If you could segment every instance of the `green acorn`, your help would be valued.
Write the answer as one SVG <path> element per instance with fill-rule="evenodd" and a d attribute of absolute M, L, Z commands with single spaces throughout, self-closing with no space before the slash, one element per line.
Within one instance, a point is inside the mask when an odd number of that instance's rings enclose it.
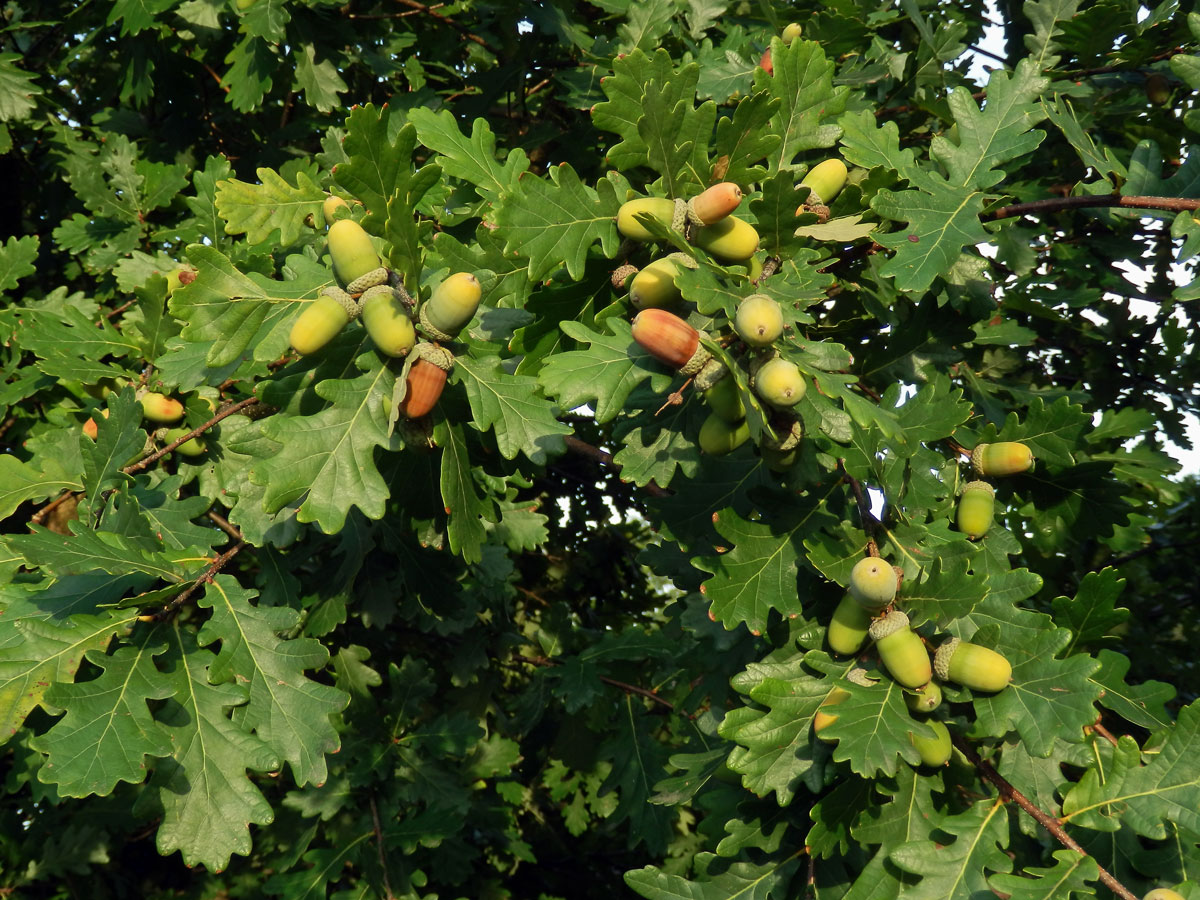
<path fill-rule="evenodd" d="M 699 446 L 704 453 L 715 456 L 724 455 L 736 449 L 748 440 L 750 436 L 748 424 L 744 420 L 739 423 L 730 423 L 714 412 L 709 415 L 701 426 L 698 439 Z"/>
<path fill-rule="evenodd" d="M 1001 477 L 1031 471 L 1034 466 L 1034 459 L 1031 449 L 1021 442 L 998 442 L 987 444 L 981 444 L 975 447 L 971 455 L 971 464 L 975 472 L 981 476 Z"/>
<path fill-rule="evenodd" d="M 149 421 L 161 424 L 172 424 L 182 419 L 184 415 L 184 408 L 182 403 L 176 399 L 153 392 L 144 392 L 138 398 L 143 410 L 143 417 Z"/>
<path fill-rule="evenodd" d="M 744 343 L 753 348 L 763 348 L 771 345 L 783 332 L 784 322 L 781 308 L 775 300 L 764 294 L 754 294 L 742 300 L 739 304 L 735 314 L 734 323 L 735 330 Z"/>
<path fill-rule="evenodd" d="M 836 721 L 839 716 L 835 713 L 823 712 L 823 708 L 839 705 L 850 697 L 850 693 L 842 688 L 834 687 L 826 698 L 821 704 L 813 719 L 813 729 L 815 734 L 819 735 L 821 731 Z"/>
<path fill-rule="evenodd" d="M 871 623 L 871 615 L 861 607 L 851 594 L 846 593 L 836 608 L 826 631 L 826 637 L 830 647 L 834 652 L 843 655 L 852 655 L 858 652 L 866 640 Z"/>
<path fill-rule="evenodd" d="M 975 691 L 998 692 L 1010 683 L 1012 670 L 1011 665 L 1006 658 L 996 651 L 955 638 L 951 638 L 940 646 L 936 652 L 934 665 L 939 679 L 958 683 Z"/>
<path fill-rule="evenodd" d="M 729 215 L 715 224 L 702 227 L 696 230 L 691 242 L 724 263 L 743 263 L 750 259 L 758 247 L 759 235 L 753 226 L 734 215 Z"/>
<path fill-rule="evenodd" d="M 911 630 L 908 617 L 900 610 L 894 610 L 886 616 L 873 622 L 868 633 L 874 641 L 882 663 L 893 679 L 905 687 L 915 689 L 923 686 L 931 680 L 932 668 L 929 655 L 919 636 Z"/>
<path fill-rule="evenodd" d="M 477 311 L 481 298 L 481 286 L 474 273 L 460 272 L 451 275 L 437 285 L 429 299 L 420 308 L 420 321 L 431 338 L 438 340 L 450 340 L 469 323 Z"/>
<path fill-rule="evenodd" d="M 370 237 L 358 223 L 351 219 L 338 219 L 329 226 L 327 237 L 328 245 L 335 275 L 343 285 L 348 285 L 360 277 L 380 267 L 380 261 Z"/>
<path fill-rule="evenodd" d="M 668 256 L 653 261 L 636 273 L 630 283 L 629 292 L 630 303 L 638 309 L 651 308 L 664 308 L 676 305 L 682 298 L 681 291 L 676 287 L 675 279 L 679 272 L 679 265 Z"/>
<path fill-rule="evenodd" d="M 733 212 L 740 203 L 743 195 L 739 186 L 731 182 L 722 182 L 711 186 L 691 200 L 691 210 L 703 225 L 711 225 L 723 219 Z"/>
<path fill-rule="evenodd" d="M 294 323 L 289 336 L 289 342 L 296 351 L 303 355 L 308 355 L 320 349 L 332 340 L 348 323 L 351 318 L 344 305 L 328 294 L 322 294 L 307 305 Z"/>
<path fill-rule="evenodd" d="M 844 162 L 837 158 L 830 158 L 811 168 L 801 181 L 801 185 L 809 187 L 810 191 L 806 204 L 810 206 L 830 204 L 842 190 L 846 182 L 848 171 Z M 797 211 L 798 215 L 806 209 L 803 205 Z"/>
<path fill-rule="evenodd" d="M 943 698 L 943 693 L 939 685 L 932 681 L 912 692 L 906 692 L 904 697 L 907 706 L 912 712 L 924 714 L 931 712 L 941 705 Z"/>
<path fill-rule="evenodd" d="M 883 610 L 894 600 L 898 588 L 896 571 L 884 560 L 878 557 L 866 557 L 857 562 L 851 571 L 848 587 L 851 595 L 866 610 L 874 614 Z"/>
<path fill-rule="evenodd" d="M 740 395 L 736 381 L 731 375 L 727 375 L 703 392 L 704 399 L 712 412 L 730 424 L 737 424 L 746 418 L 746 410 Z"/>
<path fill-rule="evenodd" d="M 995 492 L 991 485 L 982 481 L 972 481 L 964 485 L 957 508 L 956 521 L 958 529 L 974 540 L 982 537 L 988 530 L 993 520 Z"/>
<path fill-rule="evenodd" d="M 361 301 L 361 320 L 373 343 L 380 352 L 392 357 L 403 357 L 418 343 L 414 325 L 406 309 L 389 286 L 377 285 L 364 292 Z"/>
<path fill-rule="evenodd" d="M 1165 888 L 1157 888 L 1152 890 L 1143 897 L 1143 900 L 1184 900 L 1181 894 L 1173 890 Z"/>
<path fill-rule="evenodd" d="M 807 385 L 803 376 L 794 364 L 780 357 L 775 357 L 754 368 L 751 386 L 755 393 L 765 402 L 778 409 L 787 409 L 798 403 L 806 394 Z"/>
<path fill-rule="evenodd" d="M 950 735 L 945 724 L 938 720 L 931 720 L 926 723 L 935 731 L 935 736 L 931 738 L 918 737 L 914 733 L 909 733 L 910 740 L 918 752 L 924 765 L 935 767 L 942 767 L 949 761 L 952 750 L 952 745 Z"/>
<path fill-rule="evenodd" d="M 324 200 L 322 208 L 323 216 L 326 226 L 331 226 L 335 220 L 335 215 L 338 209 L 349 209 L 349 204 L 342 198 L 336 195 L 331 195 Z"/>
<path fill-rule="evenodd" d="M 191 457 L 199 457 L 205 453 L 206 446 L 202 438 L 196 437 L 179 445 L 174 451 L 184 456 Z M 189 433 L 192 429 L 181 427 L 176 427 L 167 430 L 163 436 L 163 444 L 169 444 Z"/>
<path fill-rule="evenodd" d="M 648 197 L 631 200 L 623 204 L 618 211 L 617 220 L 618 231 L 625 237 L 635 241 L 646 242 L 656 240 L 655 236 L 644 227 L 635 217 L 639 214 L 649 215 L 666 229 L 669 229 L 674 216 L 675 204 L 673 200 L 665 198 Z"/>

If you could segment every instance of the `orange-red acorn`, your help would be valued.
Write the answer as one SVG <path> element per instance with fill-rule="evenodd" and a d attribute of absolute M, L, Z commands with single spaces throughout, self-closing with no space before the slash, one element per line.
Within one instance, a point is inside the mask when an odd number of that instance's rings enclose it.
<path fill-rule="evenodd" d="M 427 343 L 420 343 L 411 352 L 412 361 L 406 379 L 405 395 L 399 406 L 399 413 L 409 419 L 417 419 L 429 413 L 436 404 L 444 388 L 450 371 L 453 367 L 453 355 L 443 348 Z"/>
<path fill-rule="evenodd" d="M 732 213 L 739 205 L 743 195 L 739 186 L 732 182 L 721 182 L 708 188 L 692 200 L 692 211 L 700 220 L 703 225 L 711 225 Z"/>
<path fill-rule="evenodd" d="M 695 359 L 697 353 L 702 351 L 699 342 L 699 332 L 683 319 L 665 310 L 654 308 L 648 308 L 640 311 L 632 322 L 632 335 L 635 341 L 658 360 L 676 369 L 682 369 Z"/>

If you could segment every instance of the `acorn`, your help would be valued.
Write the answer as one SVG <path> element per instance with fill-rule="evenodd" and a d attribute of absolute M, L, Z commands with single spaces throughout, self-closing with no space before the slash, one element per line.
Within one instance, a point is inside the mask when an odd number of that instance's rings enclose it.
<path fill-rule="evenodd" d="M 975 691 L 998 692 L 1010 683 L 1012 670 L 1011 665 L 1003 655 L 988 648 L 962 641 L 955 637 L 948 640 L 939 647 L 935 655 L 934 668 L 939 679 L 958 683 Z"/>
<path fill-rule="evenodd" d="M 142 406 L 144 418 L 152 422 L 163 424 L 172 424 L 182 419 L 184 415 L 184 408 L 181 402 L 158 393 L 148 392 L 141 394 L 138 398 Z"/>
<path fill-rule="evenodd" d="M 714 385 L 703 392 L 704 399 L 712 412 L 717 415 L 728 423 L 735 424 L 745 419 L 746 410 L 740 395 L 736 381 L 731 375 L 718 380 Z"/>
<path fill-rule="evenodd" d="M 926 722 L 935 732 L 935 736 L 931 738 L 919 737 L 911 732 L 909 734 L 910 740 L 919 753 L 922 763 L 929 766 L 938 767 L 944 766 L 950 759 L 952 748 L 951 737 L 945 724 L 937 719 Z"/>
<path fill-rule="evenodd" d="M 773 75 L 773 63 L 770 46 L 764 50 L 760 58 L 758 66 L 765 70 L 767 75 Z"/>
<path fill-rule="evenodd" d="M 775 357 L 764 362 L 753 370 L 751 386 L 757 396 L 776 409 L 787 409 L 798 403 L 806 394 L 807 384 L 803 376 L 794 364 L 780 357 Z"/>
<path fill-rule="evenodd" d="M 1171 83 L 1163 74 L 1155 72 L 1147 76 L 1144 85 L 1145 94 L 1150 103 L 1156 106 L 1162 106 L 1169 102 L 1171 94 Z"/>
<path fill-rule="evenodd" d="M 657 240 L 656 236 L 647 230 L 635 217 L 639 214 L 647 214 L 662 225 L 664 229 L 669 229 L 674 218 L 675 202 L 668 198 L 648 197 L 628 201 L 622 205 L 618 211 L 616 222 L 618 230 L 624 237 L 637 241 L 644 242 Z"/>
<path fill-rule="evenodd" d="M 98 438 L 98 424 L 94 417 L 90 417 L 82 426 L 82 433 L 94 441 Z M 103 408 L 99 411 L 103 418 L 108 418 L 109 412 L 108 408 Z"/>
<path fill-rule="evenodd" d="M 792 22 L 785 27 L 781 33 L 781 38 L 785 45 L 790 45 L 793 41 L 801 36 L 802 32 L 802 27 L 800 23 Z"/>
<path fill-rule="evenodd" d="M 835 157 L 824 161 L 810 169 L 801 181 L 800 185 L 809 187 L 810 191 L 806 203 L 797 209 L 797 216 L 806 210 L 804 206 L 829 205 L 841 191 L 846 183 L 848 171 L 844 161 Z"/>
<path fill-rule="evenodd" d="M 943 698 L 943 693 L 937 682 L 932 681 L 912 692 L 906 692 L 904 696 L 905 703 L 912 712 L 924 714 L 931 712 L 941 705 Z"/>
<path fill-rule="evenodd" d="M 776 301 L 764 294 L 753 294 L 740 302 L 736 311 L 734 321 L 734 328 L 744 343 L 753 348 L 761 348 L 769 346 L 782 335 L 784 324 L 782 310 Z"/>
<path fill-rule="evenodd" d="M 890 564 L 878 557 L 865 557 L 857 562 L 851 571 L 848 588 L 851 595 L 864 609 L 873 614 L 879 613 L 894 600 L 898 588 L 896 572 Z"/>
<path fill-rule="evenodd" d="M 839 705 L 851 696 L 849 692 L 839 687 L 834 687 L 826 698 L 821 704 L 813 719 L 813 727 L 814 733 L 819 735 L 821 731 L 836 721 L 839 716 L 835 713 L 822 712 L 823 708 Z"/>
<path fill-rule="evenodd" d="M 638 309 L 653 308 L 663 308 L 676 305 L 682 298 L 682 294 L 675 284 L 675 279 L 679 272 L 679 265 L 669 257 L 663 257 L 650 263 L 635 274 L 630 284 L 629 293 L 630 302 Z"/>
<path fill-rule="evenodd" d="M 197 436 L 177 446 L 174 450 L 183 456 L 192 457 L 202 456 L 206 450 L 206 443 Z M 192 429 L 181 427 L 175 427 L 166 431 L 162 439 L 165 444 L 169 444 L 189 433 Z"/>
<path fill-rule="evenodd" d="M 826 631 L 826 637 L 831 649 L 841 655 L 854 655 L 860 650 L 866 640 L 871 623 L 871 615 L 861 607 L 851 594 L 846 593 L 835 610 Z"/>
<path fill-rule="evenodd" d="M 994 511 L 994 489 L 985 481 L 971 481 L 964 485 L 957 508 L 956 521 L 958 529 L 974 540 L 981 538 L 988 530 L 992 522 Z"/>
<path fill-rule="evenodd" d="M 683 319 L 665 310 L 651 308 L 640 311 L 632 321 L 632 335 L 635 341 L 658 360 L 688 375 L 696 374 L 711 359 L 711 355 L 699 344 L 699 332 Z"/>
<path fill-rule="evenodd" d="M 342 198 L 336 195 L 331 195 L 323 201 L 322 211 L 324 220 L 327 227 L 331 226 L 335 220 L 335 214 L 337 210 L 342 208 L 349 209 L 349 204 Z"/>
<path fill-rule="evenodd" d="M 1034 466 L 1034 459 L 1031 449 L 1021 442 L 999 442 L 995 443 L 977 445 L 971 453 L 971 466 L 979 476 L 1001 477 L 1031 471 Z"/>
<path fill-rule="evenodd" d="M 346 303 L 340 302 L 328 293 L 323 293 L 305 307 L 292 326 L 289 337 L 289 343 L 300 355 L 308 355 L 322 348 L 338 334 L 351 319 L 351 315 L 347 310 Z"/>
<path fill-rule="evenodd" d="M 437 403 L 454 363 L 454 357 L 450 352 L 434 344 L 420 343 L 411 351 L 411 362 L 406 379 L 405 395 L 399 406 L 399 413 L 409 419 L 417 419 L 429 413 Z"/>
<path fill-rule="evenodd" d="M 932 668 L 929 655 L 919 636 L 911 630 L 908 617 L 902 611 L 894 610 L 886 616 L 873 622 L 868 633 L 875 642 L 881 662 L 894 680 L 905 687 L 916 689 L 923 686 L 931 680 Z"/>
<path fill-rule="evenodd" d="M 736 216 L 730 215 L 714 224 L 698 228 L 692 236 L 692 243 L 704 250 L 721 261 L 727 263 L 743 263 L 750 259 L 758 248 L 759 236 L 754 227 Z"/>
<path fill-rule="evenodd" d="M 361 299 L 361 320 L 374 345 L 380 352 L 392 357 L 401 357 L 407 354 L 418 341 L 414 325 L 407 311 L 390 286 L 378 285 L 366 290 Z"/>
<path fill-rule="evenodd" d="M 467 271 L 450 275 L 434 289 L 429 299 L 421 306 L 419 316 L 423 328 L 429 336 L 439 340 L 452 340 L 474 317 L 481 299 L 481 286 L 475 275 Z"/>
<path fill-rule="evenodd" d="M 750 435 L 748 425 L 744 420 L 738 423 L 730 423 L 713 411 L 702 423 L 698 438 L 698 444 L 704 453 L 715 456 L 724 455 L 736 449 L 748 440 Z"/>
<path fill-rule="evenodd" d="M 690 201 L 691 211 L 703 226 L 711 225 L 730 215 L 739 206 L 743 195 L 739 186 L 732 182 L 721 182 L 708 188 Z"/>
<path fill-rule="evenodd" d="M 1156 888 L 1147 893 L 1141 900 L 1184 900 L 1181 894 L 1173 890 L 1165 888 Z"/>
<path fill-rule="evenodd" d="M 380 267 L 380 261 L 370 237 L 358 223 L 351 219 L 338 219 L 329 226 L 327 241 L 335 275 L 344 286 Z"/>

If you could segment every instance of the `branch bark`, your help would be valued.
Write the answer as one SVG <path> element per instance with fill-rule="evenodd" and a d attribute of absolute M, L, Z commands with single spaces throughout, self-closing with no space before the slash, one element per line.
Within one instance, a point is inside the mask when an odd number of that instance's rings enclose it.
<path fill-rule="evenodd" d="M 988 762 L 982 759 L 970 744 L 958 735 L 952 735 L 953 744 L 977 769 L 984 779 L 997 788 L 1001 800 L 1014 802 L 1051 833 L 1053 837 L 1066 847 L 1086 856 L 1087 852 L 1064 830 L 1057 820 L 1028 799 L 1009 782 Z M 1138 900 L 1137 896 L 1122 884 L 1097 862 L 1100 881 L 1112 890 L 1115 895 L 1126 900 Z"/>
<path fill-rule="evenodd" d="M 618 474 L 621 470 L 621 466 L 614 462 L 612 454 L 572 436 L 568 435 L 563 438 L 568 449 L 573 452 L 590 458 L 605 466 L 613 468 Z M 661 497 L 671 496 L 672 492 L 660 487 L 651 480 L 643 489 L 652 496 Z"/>
<path fill-rule="evenodd" d="M 1085 208 L 1130 208 L 1159 209 L 1169 211 L 1188 211 L 1200 209 L 1200 199 L 1145 196 L 1124 196 L 1117 194 L 1092 196 L 1077 196 L 1061 198 L 1053 198 L 1008 205 L 994 210 L 990 215 L 996 219 Z"/>
<path fill-rule="evenodd" d="M 605 676 L 599 674 L 598 679 L 607 684 L 621 689 L 627 693 L 635 694 L 646 698 L 674 712 L 679 712 L 673 704 L 653 691 L 645 688 Z M 559 661 L 544 657 L 528 657 L 514 653 L 512 658 L 517 661 L 532 665 L 547 667 L 555 667 L 563 664 Z"/>

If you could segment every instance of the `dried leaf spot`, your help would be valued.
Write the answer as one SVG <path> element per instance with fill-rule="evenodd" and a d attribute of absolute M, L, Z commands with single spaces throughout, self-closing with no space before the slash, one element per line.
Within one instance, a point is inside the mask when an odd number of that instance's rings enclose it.
<path fill-rule="evenodd" d="M 919 242 L 919 237 L 915 234 L 908 235 L 908 239 L 910 242 L 917 243 Z"/>

